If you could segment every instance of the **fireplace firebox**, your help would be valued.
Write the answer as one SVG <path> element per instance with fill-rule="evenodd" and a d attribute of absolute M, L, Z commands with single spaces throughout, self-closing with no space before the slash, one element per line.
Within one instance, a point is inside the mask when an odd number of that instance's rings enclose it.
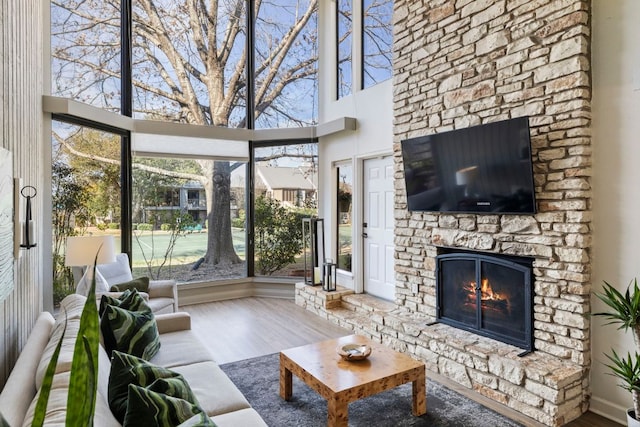
<path fill-rule="evenodd" d="M 523 355 L 533 351 L 533 313 L 532 260 L 527 258 L 501 255 L 492 255 L 463 251 L 447 251 L 437 256 L 436 284 L 437 296 L 437 321 L 501 341 L 524 349 Z"/>

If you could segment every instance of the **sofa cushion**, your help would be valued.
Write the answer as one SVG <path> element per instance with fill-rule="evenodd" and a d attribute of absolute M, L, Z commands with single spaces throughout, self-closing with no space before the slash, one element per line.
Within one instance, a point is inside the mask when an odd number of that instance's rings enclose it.
<path fill-rule="evenodd" d="M 168 369 L 150 363 L 140 358 L 114 350 L 111 364 L 111 368 L 108 380 L 108 399 L 110 408 L 117 419 L 123 422 L 126 414 L 129 384 L 133 384 L 172 396 L 182 398 L 194 403 L 198 402 L 184 378 L 179 374 Z"/>
<path fill-rule="evenodd" d="M 257 412 L 252 408 L 249 408 L 231 412 L 212 417 L 212 419 L 218 427 L 267 427 L 267 425 Z"/>
<path fill-rule="evenodd" d="M 158 331 L 154 316 L 150 309 L 142 311 L 131 311 L 112 305 L 106 305 L 100 321 L 100 325 L 107 354 L 111 354 L 113 350 L 117 350 L 140 357 L 146 360 L 151 359 L 158 351 L 161 345 Z"/>
<path fill-rule="evenodd" d="M 98 312 L 101 317 L 107 307 L 105 306 L 111 305 L 132 311 L 141 311 L 150 310 L 142 294 L 135 290 L 128 289 L 117 295 L 113 295 L 103 294 L 100 300 L 100 304 Z"/>
<path fill-rule="evenodd" d="M 68 391 L 70 376 L 70 372 L 63 372 L 58 374 L 54 375 L 45 416 L 45 425 L 50 426 L 65 426 L 66 414 Z M 110 411 L 106 397 L 99 392 L 96 394 L 96 402 L 94 418 L 95 424 L 104 427 L 116 427 L 121 425 Z M 29 408 L 21 425 L 26 427 L 31 426 L 34 417 L 36 404 L 40 394 L 39 391 L 31 402 Z"/>
<path fill-rule="evenodd" d="M 144 292 L 149 293 L 149 277 L 140 277 L 129 281 L 113 285 L 110 287 L 110 291 L 115 292 L 122 292 L 126 290 L 135 290 L 140 292 Z"/>
<path fill-rule="evenodd" d="M 213 360 L 211 354 L 205 346 L 200 341 L 192 330 L 184 330 L 180 331 L 164 333 L 160 335 L 161 346 L 159 351 L 150 361 L 155 364 L 173 369 L 174 367 Z"/>
<path fill-rule="evenodd" d="M 163 394 L 131 383 L 128 387 L 127 409 L 123 425 L 125 427 L 153 426 L 170 427 L 176 426 L 190 419 L 195 415 L 202 413 L 198 405 L 187 400 Z"/>
<path fill-rule="evenodd" d="M 189 419 L 179 425 L 178 427 L 214 427 L 217 425 L 203 412 L 195 415 Z"/>
<path fill-rule="evenodd" d="M 250 405 L 244 396 L 233 383 L 219 367 L 215 362 L 209 361 L 171 368 L 172 370 L 182 375 L 188 383 L 193 393 L 197 396 L 200 407 L 211 417 L 225 413 L 250 408 Z"/>

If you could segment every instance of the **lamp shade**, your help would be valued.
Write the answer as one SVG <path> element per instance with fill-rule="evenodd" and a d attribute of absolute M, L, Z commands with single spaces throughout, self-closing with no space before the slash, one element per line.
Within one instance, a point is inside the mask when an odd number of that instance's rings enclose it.
<path fill-rule="evenodd" d="M 113 236 L 110 235 L 106 236 L 80 236 L 68 237 L 66 243 L 65 266 L 86 266 L 93 265 L 98 253 L 97 264 L 101 264 L 112 263 L 116 261 L 115 254 L 115 240 Z"/>

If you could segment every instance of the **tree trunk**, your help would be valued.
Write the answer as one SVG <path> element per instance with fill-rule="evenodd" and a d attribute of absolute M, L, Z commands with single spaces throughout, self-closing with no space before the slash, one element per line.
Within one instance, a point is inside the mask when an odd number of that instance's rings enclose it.
<path fill-rule="evenodd" d="M 205 188 L 208 210 L 208 235 L 207 252 L 204 258 L 204 262 L 215 265 L 224 264 L 236 264 L 242 261 L 237 255 L 233 246 L 230 212 L 231 189 L 230 180 L 230 165 L 228 161 L 213 161 L 212 181 L 208 182 Z"/>

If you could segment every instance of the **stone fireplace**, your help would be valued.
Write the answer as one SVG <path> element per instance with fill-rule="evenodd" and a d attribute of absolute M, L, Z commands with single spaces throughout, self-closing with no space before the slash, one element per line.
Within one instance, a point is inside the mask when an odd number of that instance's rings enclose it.
<path fill-rule="evenodd" d="M 476 252 L 460 251 L 445 251 L 436 257 L 436 286 L 437 302 L 436 313 L 437 321 L 449 325 L 519 347 L 524 350 L 520 355 L 524 356 L 533 350 L 533 323 L 532 260 L 522 257 L 491 255 Z"/>
<path fill-rule="evenodd" d="M 590 2 L 578 0 L 482 0 L 400 0 L 394 2 L 394 75 L 393 80 L 395 177 L 396 311 L 407 318 L 425 318 L 425 326 L 418 333 L 397 328 L 396 334 L 383 334 L 382 339 L 425 360 L 429 369 L 549 426 L 562 425 L 582 414 L 589 404 L 591 255 L 591 159 Z M 400 143 L 407 139 L 527 115 L 530 120 L 536 204 L 536 215 L 462 214 L 408 211 Z M 484 327 L 481 311 L 473 321 L 459 310 L 447 308 L 438 285 L 442 254 L 474 251 L 486 255 L 526 257 L 530 262 L 532 300 L 517 303 L 532 309 L 531 333 L 520 341 L 519 329 L 508 334 L 519 338 L 504 340 L 498 326 Z M 482 292 L 482 274 L 466 279 L 476 292 Z M 518 358 L 527 342 L 531 342 L 531 353 Z M 481 336 L 471 330 L 479 326 Z M 458 285 L 457 292 L 468 298 Z"/>

